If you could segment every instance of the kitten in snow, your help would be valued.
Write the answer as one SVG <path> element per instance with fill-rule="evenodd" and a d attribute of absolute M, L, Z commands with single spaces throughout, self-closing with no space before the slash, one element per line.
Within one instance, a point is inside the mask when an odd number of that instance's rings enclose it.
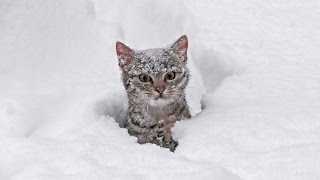
<path fill-rule="evenodd" d="M 190 74 L 186 66 L 187 58 L 188 38 L 184 35 L 171 45 L 170 47 L 144 50 L 134 50 L 120 42 L 116 42 L 116 50 L 122 74 L 123 83 L 128 95 L 129 103 L 125 126 L 128 130 L 129 134 L 137 137 L 140 144 L 149 143 L 153 143 L 163 147 L 168 148 L 173 152 L 179 143 L 172 138 L 171 132 L 171 128 L 176 121 L 191 117 L 185 96 L 185 89 L 188 83 Z"/>

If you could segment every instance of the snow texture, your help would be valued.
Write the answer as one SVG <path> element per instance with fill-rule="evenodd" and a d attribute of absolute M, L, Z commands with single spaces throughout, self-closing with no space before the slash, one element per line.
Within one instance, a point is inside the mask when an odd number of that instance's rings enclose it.
<path fill-rule="evenodd" d="M 219 1 L 165 0 L 148 1 L 100 0 L 0 0 L 0 179 L 202 179 L 229 180 L 316 180 L 320 179 L 320 48 L 320 3 L 316 0 L 303 1 L 281 0 L 258 1 L 252 0 L 223 0 Z M 192 119 L 178 122 L 173 129 L 174 137 L 180 142 L 175 153 L 152 144 L 141 145 L 136 143 L 136 138 L 129 136 L 126 130 L 119 127 L 123 122 L 127 105 L 127 98 L 121 82 L 114 43 L 119 40 L 137 49 L 145 49 L 162 47 L 184 34 L 189 35 L 189 53 L 188 64 L 192 77 L 187 93 L 187 99 L 194 115 Z"/>

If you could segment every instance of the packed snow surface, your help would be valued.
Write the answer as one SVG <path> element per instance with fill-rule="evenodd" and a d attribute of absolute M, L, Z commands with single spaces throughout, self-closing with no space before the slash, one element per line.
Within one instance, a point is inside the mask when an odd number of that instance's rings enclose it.
<path fill-rule="evenodd" d="M 318 0 L 301 1 L 289 0 L 271 0 L 267 1 L 245 0 L 196 1 L 190 0 L 141 1 L 111 0 L 0 0 L 0 179 L 152 179 L 278 180 L 320 180 L 320 4 Z M 191 119 L 178 122 L 173 129 L 174 136 L 180 143 L 174 154 L 153 144 L 140 145 L 136 143 L 136 138 L 129 136 L 126 130 L 119 127 L 123 122 L 127 105 L 127 97 L 121 82 L 114 43 L 119 40 L 136 49 L 165 47 L 184 34 L 189 37 L 189 67 L 193 76 L 187 93 L 193 116 Z"/>

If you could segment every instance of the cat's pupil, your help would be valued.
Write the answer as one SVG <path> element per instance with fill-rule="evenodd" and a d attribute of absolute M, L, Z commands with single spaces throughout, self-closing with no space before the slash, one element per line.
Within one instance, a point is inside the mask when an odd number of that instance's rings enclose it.
<path fill-rule="evenodd" d="M 170 72 L 166 75 L 166 79 L 171 80 L 173 80 L 175 77 L 175 73 L 174 72 Z"/>

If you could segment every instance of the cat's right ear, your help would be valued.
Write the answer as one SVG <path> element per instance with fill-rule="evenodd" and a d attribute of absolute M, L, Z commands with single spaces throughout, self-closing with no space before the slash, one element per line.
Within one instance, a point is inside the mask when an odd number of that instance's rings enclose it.
<path fill-rule="evenodd" d="M 133 52 L 129 47 L 124 44 L 120 42 L 116 42 L 116 50 L 119 62 L 119 66 L 123 71 L 124 66 L 129 64 L 132 59 L 133 59 Z"/>
<path fill-rule="evenodd" d="M 187 64 L 187 57 L 188 43 L 188 39 L 186 35 L 184 35 L 180 37 L 171 47 L 171 48 L 175 54 L 179 56 L 185 64 L 186 62 Z"/>

